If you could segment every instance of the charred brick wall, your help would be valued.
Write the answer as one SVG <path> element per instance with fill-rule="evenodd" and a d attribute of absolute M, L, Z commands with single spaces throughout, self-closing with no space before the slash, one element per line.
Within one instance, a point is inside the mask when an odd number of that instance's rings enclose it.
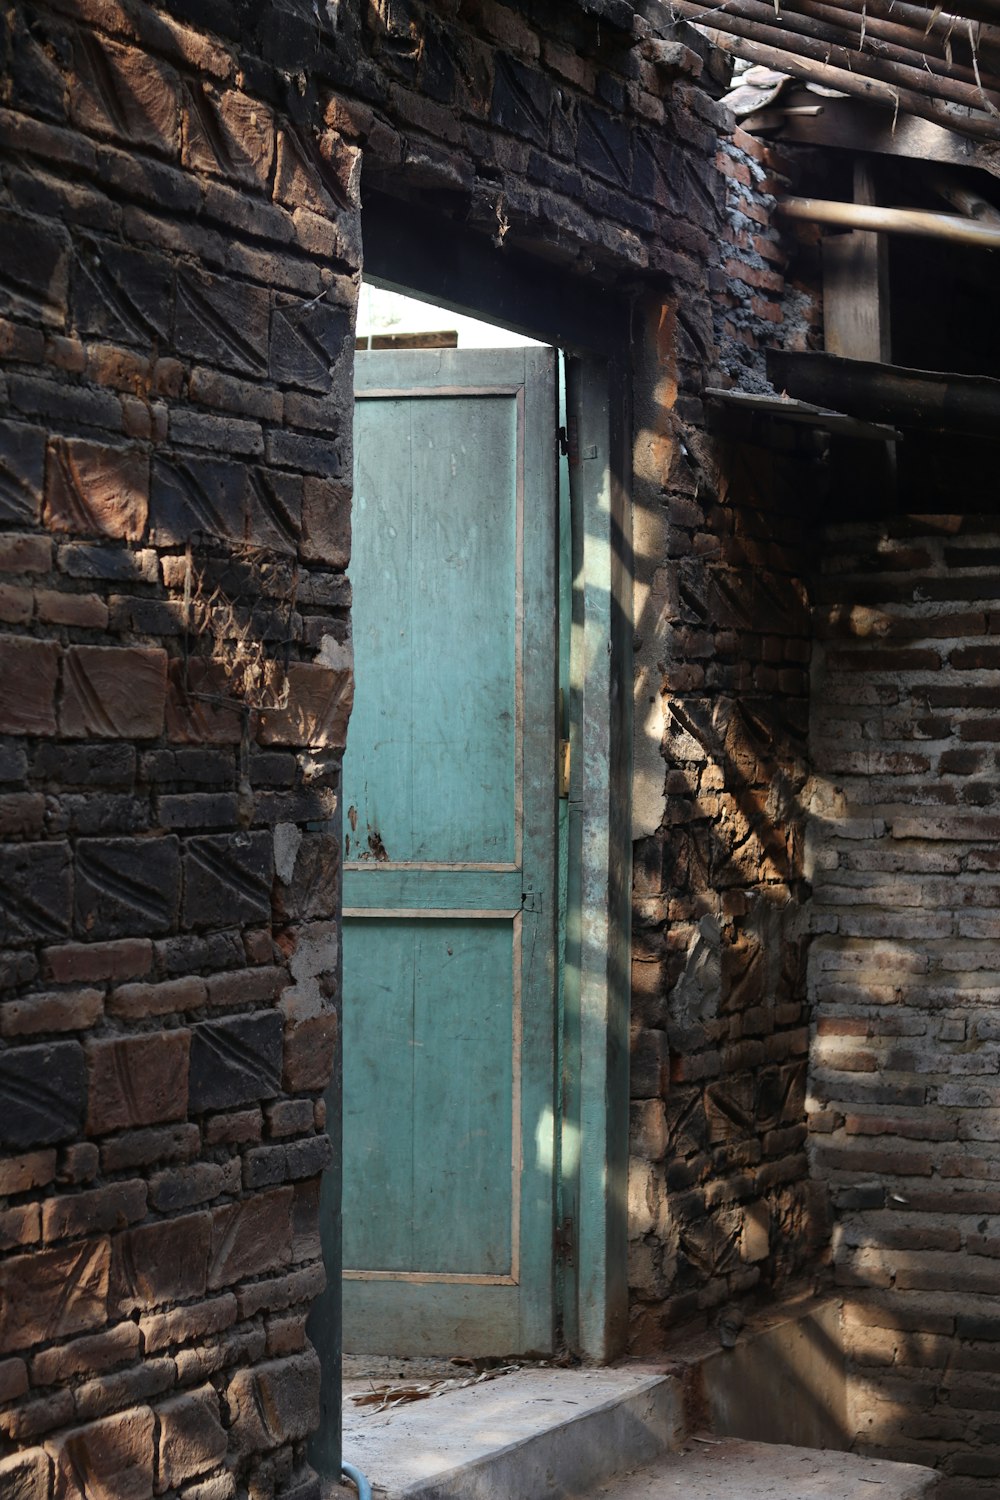
<path fill-rule="evenodd" d="M 810 1090 L 811 1153 L 816 1175 L 829 1189 L 835 1214 L 835 1273 L 844 1298 L 844 1326 L 853 1370 L 850 1437 L 864 1450 L 941 1467 L 946 1500 L 995 1495 L 1000 1457 L 996 1409 L 1000 1378 L 1000 1324 L 996 1316 L 1000 1151 L 998 1072 L 998 821 L 996 809 L 997 684 L 1000 667 L 996 520 L 942 516 L 840 526 L 827 533 L 816 607 L 817 658 L 812 731 L 814 769 L 809 853 L 814 887 L 810 984 L 815 1013 Z"/>
<path fill-rule="evenodd" d="M 811 623 L 808 596 L 818 478 L 812 440 L 708 408 L 702 397 L 706 384 L 752 392 L 768 390 L 764 360 L 768 346 L 801 347 L 817 324 L 816 298 L 785 285 L 786 254 L 773 219 L 776 194 L 791 168 L 773 149 L 736 128 L 720 134 L 716 155 L 720 254 L 708 273 L 709 298 L 645 301 L 636 342 L 635 553 L 636 579 L 635 899 L 634 903 L 630 1208 L 631 1349 L 640 1354 L 660 1349 L 677 1326 L 712 1318 L 721 1304 L 772 1296 L 823 1258 L 828 1234 L 825 1200 L 808 1182 L 805 1109 L 809 1019 L 805 994 L 804 851 Z"/>
<path fill-rule="evenodd" d="M 810 630 L 805 574 L 808 551 L 800 469 L 791 459 L 745 443 L 698 443 L 691 432 L 672 466 L 660 516 L 666 533 L 658 567 L 659 674 L 639 708 L 666 761 L 666 802 L 658 827 L 637 842 L 633 963 L 633 1169 L 630 1180 L 634 1350 L 647 1353 L 662 1345 L 672 1328 L 751 1292 L 773 1294 L 818 1258 L 826 1237 L 824 1207 L 808 1180 L 805 1111 L 808 1017 L 805 1002 L 804 851 Z"/>
<path fill-rule="evenodd" d="M 324 1278 L 318 1235 L 318 1176 L 331 1158 L 323 1105 L 336 1043 L 339 758 L 352 694 L 346 639 L 351 340 L 357 269 L 357 150 L 325 130 L 309 145 L 230 48 L 145 6 L 15 6 L 4 17 L 0 306 L 4 417 L 0 425 L 0 1145 L 0 1493 L 41 1500 L 52 1494 L 232 1496 L 304 1493 L 303 1440 L 317 1420 L 317 1363 L 303 1325 Z"/>

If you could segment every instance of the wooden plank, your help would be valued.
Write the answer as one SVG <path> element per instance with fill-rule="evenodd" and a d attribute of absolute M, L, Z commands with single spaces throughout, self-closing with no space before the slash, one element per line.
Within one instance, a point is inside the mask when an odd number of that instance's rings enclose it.
<path fill-rule="evenodd" d="M 443 348 L 454 348 L 458 346 L 458 334 L 454 331 L 443 330 L 408 333 L 373 333 L 356 337 L 355 346 L 356 351 L 403 349 Z"/>
<path fill-rule="evenodd" d="M 889 441 L 897 439 L 901 434 L 889 424 L 870 422 L 790 397 L 769 396 L 748 392 L 706 387 L 705 396 L 712 404 L 734 412 L 743 412 L 750 416 L 756 415 L 773 420 L 785 421 L 854 438 L 875 441 Z"/>
<path fill-rule="evenodd" d="M 365 927 L 343 921 L 343 1043 L 344 1065 L 343 1122 L 343 1173 L 350 1205 L 358 1203 L 357 1184 L 370 1184 L 377 1197 L 378 1213 L 347 1212 L 343 1224 L 343 1257 L 345 1267 L 369 1267 L 404 1271 L 414 1267 L 412 1134 L 399 1128 L 399 1122 L 411 1119 L 414 1099 L 413 996 L 405 997 L 400 990 L 412 971 L 415 930 L 411 923 L 382 923 L 375 942 Z M 385 1225 L 392 1224 L 392 1234 L 385 1233 Z"/>
<path fill-rule="evenodd" d="M 956 131 L 917 117 L 854 99 L 824 98 L 820 114 L 786 114 L 781 138 L 793 142 L 977 168 L 1000 177 L 1000 148 L 995 143 L 974 141 Z M 818 96 L 806 90 L 799 90 L 782 97 L 789 109 L 816 106 Z"/>
<path fill-rule="evenodd" d="M 414 1241 L 421 1249 L 422 1268 L 519 1278 L 519 1209 L 521 1154 L 521 990 L 519 974 L 520 917 L 511 922 L 464 921 L 423 926 L 416 957 L 414 1145 Z"/>
<path fill-rule="evenodd" d="M 820 396 L 836 402 L 838 406 L 866 418 L 893 422 L 905 427 L 992 437 L 1000 430 L 1000 380 L 843 359 L 825 354 L 772 350 L 767 355 L 768 374 L 774 383 L 805 400 L 817 400 Z"/>
<path fill-rule="evenodd" d="M 586 276 L 567 276 L 564 266 L 549 264 L 539 255 L 527 255 L 508 240 L 501 255 L 485 234 L 445 219 L 440 213 L 407 203 L 405 235 L 401 235 L 399 201 L 372 190 L 365 194 L 362 216 L 366 279 L 408 295 L 422 295 L 441 306 L 498 323 L 554 345 L 608 353 L 627 345 L 631 312 L 628 299 L 603 288 L 598 297 Z M 567 261 L 580 260 L 576 250 L 567 250 Z"/>
<path fill-rule="evenodd" d="M 501 919 L 390 914 L 359 923 L 344 916 L 345 1175 L 353 1183 L 366 1182 L 377 1197 L 378 1213 L 350 1215 L 344 1225 L 344 1267 L 379 1272 L 516 1277 L 517 1246 L 512 1171 L 520 1162 L 520 1131 L 514 1127 L 515 1104 L 520 1092 L 519 1022 L 520 996 L 515 981 L 513 945 L 519 938 L 519 914 Z"/>
<path fill-rule="evenodd" d="M 487 910 L 507 910 L 521 908 L 524 885 L 520 868 L 498 872 L 459 866 L 448 869 L 424 869 L 419 866 L 399 867 L 371 864 L 364 866 L 346 868 L 345 877 L 349 882 L 349 905 L 359 910 L 386 907 L 445 910 L 451 908 Z"/>
<path fill-rule="evenodd" d="M 420 391 L 419 421 L 414 418 L 413 400 L 369 394 L 357 403 L 359 468 L 356 495 L 359 574 L 380 579 L 378 592 L 358 595 L 354 627 L 358 688 L 343 773 L 348 822 L 357 825 L 347 855 L 392 863 L 516 862 L 520 829 L 515 810 L 519 686 L 515 659 L 519 579 L 516 547 L 519 495 L 518 394 L 490 394 L 491 353 L 466 351 L 479 395 Z M 421 370 L 405 368 L 421 355 L 384 356 L 379 373 L 385 390 L 420 380 Z M 443 623 L 455 651 L 427 650 Z M 383 589 L 398 602 L 387 621 Z M 363 670 L 367 659 L 378 662 L 377 673 Z"/>
<path fill-rule="evenodd" d="M 408 781 L 410 745 L 403 718 L 413 693 L 413 595 L 409 516 L 412 503 L 410 408 L 402 398 L 390 402 L 356 404 L 354 444 L 356 458 L 353 509 L 353 573 L 369 585 L 356 591 L 352 612 L 357 684 L 343 767 L 345 858 L 379 859 L 389 852 L 405 859 L 411 840 L 409 817 L 394 798 L 394 791 Z M 393 599 L 392 612 L 384 610 L 385 598 Z"/>
<path fill-rule="evenodd" d="M 379 1279 L 365 1281 L 353 1278 L 344 1284 L 343 1337 L 345 1350 L 373 1354 L 398 1354 L 402 1348 L 413 1354 L 450 1356 L 462 1351 L 470 1357 L 509 1353 L 520 1348 L 521 1333 L 515 1289 L 504 1283 L 386 1281 Z"/>
<path fill-rule="evenodd" d="M 828 353 L 848 358 L 887 362 L 891 357 L 888 282 L 888 245 L 885 236 L 871 231 L 854 230 L 846 234 L 826 235 L 822 241 L 824 346 Z M 877 202 L 871 166 L 863 158 L 854 162 L 854 202 L 873 206 Z"/>
<path fill-rule="evenodd" d="M 412 605 L 415 652 L 408 720 L 412 746 L 408 794 L 412 826 L 408 859 L 512 861 L 519 857 L 520 818 L 517 806 L 517 747 L 522 709 L 519 652 L 519 402 L 515 396 L 465 396 L 421 402 L 420 426 L 411 448 L 412 476 L 411 545 L 415 562 Z M 452 650 L 428 653 L 425 643 L 440 635 L 442 627 Z"/>
<path fill-rule="evenodd" d="M 812 224 L 820 224 L 881 233 L 933 239 L 990 250 L 1000 249 L 1000 231 L 992 225 L 967 216 L 907 208 L 891 208 L 848 203 L 834 199 L 820 199 L 790 195 L 778 200 L 777 211 L 784 217 Z"/>
<path fill-rule="evenodd" d="M 697 29 L 721 50 L 755 64 L 761 64 L 801 79 L 923 118 L 976 139 L 995 141 L 1000 137 L 1000 122 L 988 114 L 975 112 L 909 87 L 889 83 L 843 66 L 834 66 L 786 49 L 741 36 L 735 36 L 709 25 L 697 25 Z M 792 37 L 790 43 L 800 39 Z"/>

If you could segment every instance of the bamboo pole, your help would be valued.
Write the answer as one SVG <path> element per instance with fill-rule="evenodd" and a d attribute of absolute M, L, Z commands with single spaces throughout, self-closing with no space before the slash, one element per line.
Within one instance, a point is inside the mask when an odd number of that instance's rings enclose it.
<path fill-rule="evenodd" d="M 741 9 L 739 15 L 717 10 L 712 17 L 712 25 L 732 35 L 777 46 L 794 47 L 795 54 L 819 64 L 880 80 L 892 86 L 931 95 L 969 109 L 980 109 L 991 104 L 998 109 L 998 128 L 1000 123 L 1000 94 L 982 92 L 976 84 L 970 84 L 949 76 L 930 73 L 924 68 L 855 50 L 806 35 L 790 35 L 788 30 L 774 24 L 773 9 L 768 22 L 750 18 L 750 8 L 755 0 L 740 0 Z M 695 0 L 673 0 L 674 10 L 687 19 L 704 13 L 704 7 Z M 766 13 L 769 7 L 762 5 L 758 8 Z"/>
<path fill-rule="evenodd" d="M 944 127 L 979 139 L 1000 140 L 1000 122 L 983 115 L 966 115 L 945 102 L 909 88 L 894 86 L 873 77 L 815 61 L 778 47 L 730 35 L 720 29 L 697 24 L 713 44 L 725 52 L 808 81 L 812 82 L 886 106 L 895 112 L 903 111 L 929 120 Z"/>
<path fill-rule="evenodd" d="M 953 30 L 955 24 L 971 20 L 995 28 L 1000 27 L 1000 0 L 948 0 L 947 10 L 938 10 L 935 6 L 919 4 L 917 0 L 835 0 L 838 7 L 860 14 L 864 13 L 888 20 L 897 20 L 922 32 L 937 29 L 941 35 Z M 983 14 L 971 14 L 974 7 L 981 10 Z"/>
<path fill-rule="evenodd" d="M 788 22 L 793 14 L 841 28 L 852 36 L 863 37 L 866 45 L 871 45 L 871 38 L 890 43 L 922 60 L 920 64 L 936 71 L 944 71 L 970 82 L 975 82 L 975 73 L 970 64 L 954 58 L 972 57 L 965 23 L 948 39 L 932 30 L 923 29 L 873 15 L 868 10 L 864 14 L 844 8 L 835 0 L 794 0 L 794 13 L 785 2 L 781 6 L 782 19 Z M 981 72 L 1000 78 L 1000 49 L 994 41 L 988 43 L 980 39 L 979 56 Z M 748 0 L 740 0 L 742 12 Z"/>
<path fill-rule="evenodd" d="M 934 238 L 991 249 L 1000 249 L 1000 227 L 949 214 L 905 209 L 898 209 L 793 196 L 778 200 L 777 210 L 788 218 L 851 228 Z"/>
<path fill-rule="evenodd" d="M 948 0 L 948 12 L 956 16 L 995 25 L 1000 24 L 1000 0 Z M 928 23 L 936 12 L 933 6 L 917 6 L 925 13 Z"/>
<path fill-rule="evenodd" d="M 929 54 L 924 49 L 926 39 L 902 27 L 888 28 L 905 33 L 911 45 L 907 46 L 881 38 L 876 30 L 882 22 L 867 21 L 863 49 L 853 44 L 861 37 L 862 21 L 852 12 L 836 11 L 833 6 L 814 4 L 809 0 L 794 0 L 795 9 L 782 2 L 780 19 L 776 20 L 774 7 L 765 0 L 738 0 L 738 11 L 730 12 L 725 8 L 729 0 L 712 0 L 712 4 L 698 4 L 696 0 L 673 0 L 675 9 L 689 20 L 732 30 L 734 34 L 764 38 L 765 31 L 787 39 L 792 32 L 811 39 L 815 46 L 802 52 L 822 61 L 855 67 L 857 57 L 870 57 L 889 64 L 902 64 L 913 70 L 910 86 L 923 87 L 928 73 L 965 85 L 972 93 L 967 97 L 956 94 L 941 94 L 971 107 L 981 107 L 982 101 L 974 69 Z M 987 74 L 986 85 L 1000 98 L 1000 85 Z M 832 54 L 830 46 L 852 55 L 845 61 Z"/>

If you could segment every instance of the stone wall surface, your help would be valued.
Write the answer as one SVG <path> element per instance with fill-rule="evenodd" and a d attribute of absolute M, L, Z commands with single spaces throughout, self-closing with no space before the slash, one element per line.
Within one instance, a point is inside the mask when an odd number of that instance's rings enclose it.
<path fill-rule="evenodd" d="M 997 1001 L 1000 995 L 996 708 L 1000 666 L 996 519 L 944 515 L 828 530 L 814 616 L 818 643 L 811 732 L 814 770 L 809 865 L 814 887 L 809 975 L 815 1019 L 810 1080 L 811 1157 L 816 1178 L 827 1186 L 833 1204 L 835 1277 L 844 1295 L 844 1326 L 852 1372 L 850 1437 L 864 1451 L 940 1467 L 942 1500 L 994 1496 L 1000 1473 L 1000 1324 L 996 1309 L 1000 1164 Z"/>
<path fill-rule="evenodd" d="M 634 1086 L 636 1348 L 758 1282 L 777 1287 L 816 1247 L 818 1224 L 804 1179 L 801 954 L 797 932 L 807 645 L 795 503 L 762 450 L 707 439 L 700 394 L 727 338 L 740 346 L 727 378 L 745 380 L 782 313 L 767 161 L 713 101 L 712 65 L 619 2 L 225 6 L 218 0 L 58 0 L 7 7 L 0 109 L 0 342 L 4 415 L 0 425 L 0 1133 L 0 1492 L 36 1499 L 163 1494 L 197 1500 L 315 1496 L 302 1442 L 317 1420 L 318 1365 L 303 1324 L 322 1283 L 317 1184 L 330 1155 L 322 1096 L 336 1064 L 339 761 L 351 702 L 349 554 L 351 376 L 362 186 L 431 207 L 504 253 L 538 253 L 590 286 L 638 298 L 636 493 L 654 618 L 641 623 L 640 688 L 661 718 L 651 738 L 661 780 L 639 848 Z"/>

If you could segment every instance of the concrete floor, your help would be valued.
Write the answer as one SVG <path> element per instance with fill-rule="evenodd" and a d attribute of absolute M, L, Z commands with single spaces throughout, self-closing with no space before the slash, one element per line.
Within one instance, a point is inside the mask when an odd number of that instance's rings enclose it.
<path fill-rule="evenodd" d="M 923 1500 L 932 1496 L 938 1480 L 932 1472 L 918 1466 L 873 1460 L 843 1453 L 729 1439 L 688 1442 L 683 1452 L 666 1456 L 653 1465 L 598 1486 L 591 1492 L 595 1500 L 698 1500 Z"/>

